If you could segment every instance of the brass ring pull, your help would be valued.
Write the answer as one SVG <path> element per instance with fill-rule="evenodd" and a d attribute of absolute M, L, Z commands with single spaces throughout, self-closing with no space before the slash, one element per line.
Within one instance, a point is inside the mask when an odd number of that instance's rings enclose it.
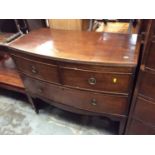
<path fill-rule="evenodd" d="M 39 72 L 37 71 L 35 66 L 30 67 L 32 68 L 31 72 L 32 70 L 32 73 L 37 74 Z"/>
<path fill-rule="evenodd" d="M 40 87 L 38 90 L 39 93 L 42 93 L 43 91 L 42 87 L 41 89 Z"/>
<path fill-rule="evenodd" d="M 88 81 L 88 83 L 91 85 L 95 85 L 96 83 L 96 79 L 92 77 L 93 78 L 89 78 Z"/>
<path fill-rule="evenodd" d="M 93 98 L 90 103 L 91 105 L 96 106 L 97 104 L 97 103 L 96 99 Z"/>

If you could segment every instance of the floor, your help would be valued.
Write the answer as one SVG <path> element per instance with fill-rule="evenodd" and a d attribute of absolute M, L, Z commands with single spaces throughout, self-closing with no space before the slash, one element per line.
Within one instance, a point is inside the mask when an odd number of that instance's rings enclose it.
<path fill-rule="evenodd" d="M 129 23 L 125 22 L 108 22 L 106 25 L 102 22 L 100 22 L 99 26 L 96 30 L 96 32 L 103 32 L 118 33 L 128 34 L 130 33 L 134 34 L 134 33 L 136 34 L 138 30 L 137 31 L 138 27 L 138 24 L 135 28 L 133 27 L 129 28 Z"/>
<path fill-rule="evenodd" d="M 28 102 L 26 97 L 24 95 L 10 91 L 4 90 L 5 89 L 0 89 L 0 134 L 3 135 L 112 135 L 117 134 L 118 127 L 118 123 L 110 121 L 109 120 L 105 118 L 93 117 L 89 117 L 71 113 L 66 111 L 61 110 L 47 104 L 45 104 L 46 106 L 45 107 L 41 109 L 39 114 L 36 114 L 33 110 L 31 106 Z"/>
<path fill-rule="evenodd" d="M 129 23 L 125 23 L 113 22 L 108 22 L 106 26 L 104 23 L 101 23 L 99 27 L 98 27 L 96 31 L 99 32 L 105 32 L 120 33 L 128 33 L 128 31 Z"/>

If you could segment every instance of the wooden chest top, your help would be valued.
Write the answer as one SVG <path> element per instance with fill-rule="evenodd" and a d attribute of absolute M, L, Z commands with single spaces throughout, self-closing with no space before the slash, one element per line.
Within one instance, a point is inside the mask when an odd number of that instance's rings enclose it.
<path fill-rule="evenodd" d="M 43 29 L 36 30 L 16 40 L 9 44 L 9 48 L 27 52 L 30 54 L 36 54 L 42 56 L 49 57 L 53 59 L 60 59 L 68 61 L 76 61 L 85 63 L 104 64 L 109 65 L 128 66 L 136 66 L 138 58 L 138 50 L 136 50 L 137 35 L 121 34 L 107 33 L 91 32 L 73 31 L 69 30 L 57 30 L 45 28 L 41 28 Z"/>

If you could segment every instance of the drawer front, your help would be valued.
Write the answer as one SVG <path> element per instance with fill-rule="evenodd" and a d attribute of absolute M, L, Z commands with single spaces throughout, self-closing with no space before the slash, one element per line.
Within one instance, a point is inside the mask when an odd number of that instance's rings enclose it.
<path fill-rule="evenodd" d="M 135 117 L 145 122 L 151 124 L 149 125 L 155 126 L 155 103 L 151 103 L 153 102 L 147 100 L 140 97 L 138 97 L 134 111 L 134 117 Z"/>
<path fill-rule="evenodd" d="M 36 95 L 50 99 L 56 102 L 71 106 L 77 108 L 93 112 L 102 113 L 107 113 L 125 115 L 127 112 L 128 105 L 127 98 L 127 97 L 115 95 L 108 95 L 86 91 L 82 91 L 68 88 L 62 87 L 57 85 L 49 84 L 45 82 L 41 82 L 41 81 L 26 77 L 23 77 L 25 85 L 29 92 L 30 92 Z"/>
<path fill-rule="evenodd" d="M 77 87 L 82 88 L 95 90 L 109 92 L 120 93 L 124 93 L 128 94 L 129 90 L 129 86 L 131 81 L 131 74 L 125 74 L 107 73 L 103 73 L 93 72 L 73 69 L 63 68 L 61 70 L 63 80 L 63 84 L 67 86 Z"/>
<path fill-rule="evenodd" d="M 142 76 L 142 79 L 140 85 L 140 89 L 139 90 L 140 94 L 145 95 L 143 96 L 152 97 L 150 98 L 155 99 L 155 74 L 152 74 L 148 72 L 144 72 Z"/>
<path fill-rule="evenodd" d="M 128 129 L 127 134 L 134 135 L 155 135 L 155 129 L 148 126 L 144 124 L 139 121 L 132 119 L 130 123 L 129 128 L 128 127 L 127 131 Z"/>
<path fill-rule="evenodd" d="M 48 64 L 42 63 L 35 61 L 20 57 L 14 56 L 13 57 L 19 70 L 24 73 L 32 77 L 43 80 L 50 82 L 57 83 L 59 83 L 58 73 L 57 66 L 55 65 Z"/>

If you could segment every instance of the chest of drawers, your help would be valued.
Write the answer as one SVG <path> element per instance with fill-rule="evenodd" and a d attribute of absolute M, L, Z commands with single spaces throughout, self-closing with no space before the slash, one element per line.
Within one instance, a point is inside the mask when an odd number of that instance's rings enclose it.
<path fill-rule="evenodd" d="M 32 102 L 32 98 L 39 98 L 64 109 L 80 113 L 92 115 L 106 116 L 115 121 L 119 121 L 120 123 L 119 133 L 122 134 L 126 123 L 134 79 L 138 58 L 138 50 L 136 47 L 137 39 L 136 35 L 115 34 L 88 32 L 83 32 L 59 30 L 41 29 L 28 34 L 12 43 L 8 47 L 23 80 L 26 91 L 31 102 L 38 113 L 37 104 Z"/>

